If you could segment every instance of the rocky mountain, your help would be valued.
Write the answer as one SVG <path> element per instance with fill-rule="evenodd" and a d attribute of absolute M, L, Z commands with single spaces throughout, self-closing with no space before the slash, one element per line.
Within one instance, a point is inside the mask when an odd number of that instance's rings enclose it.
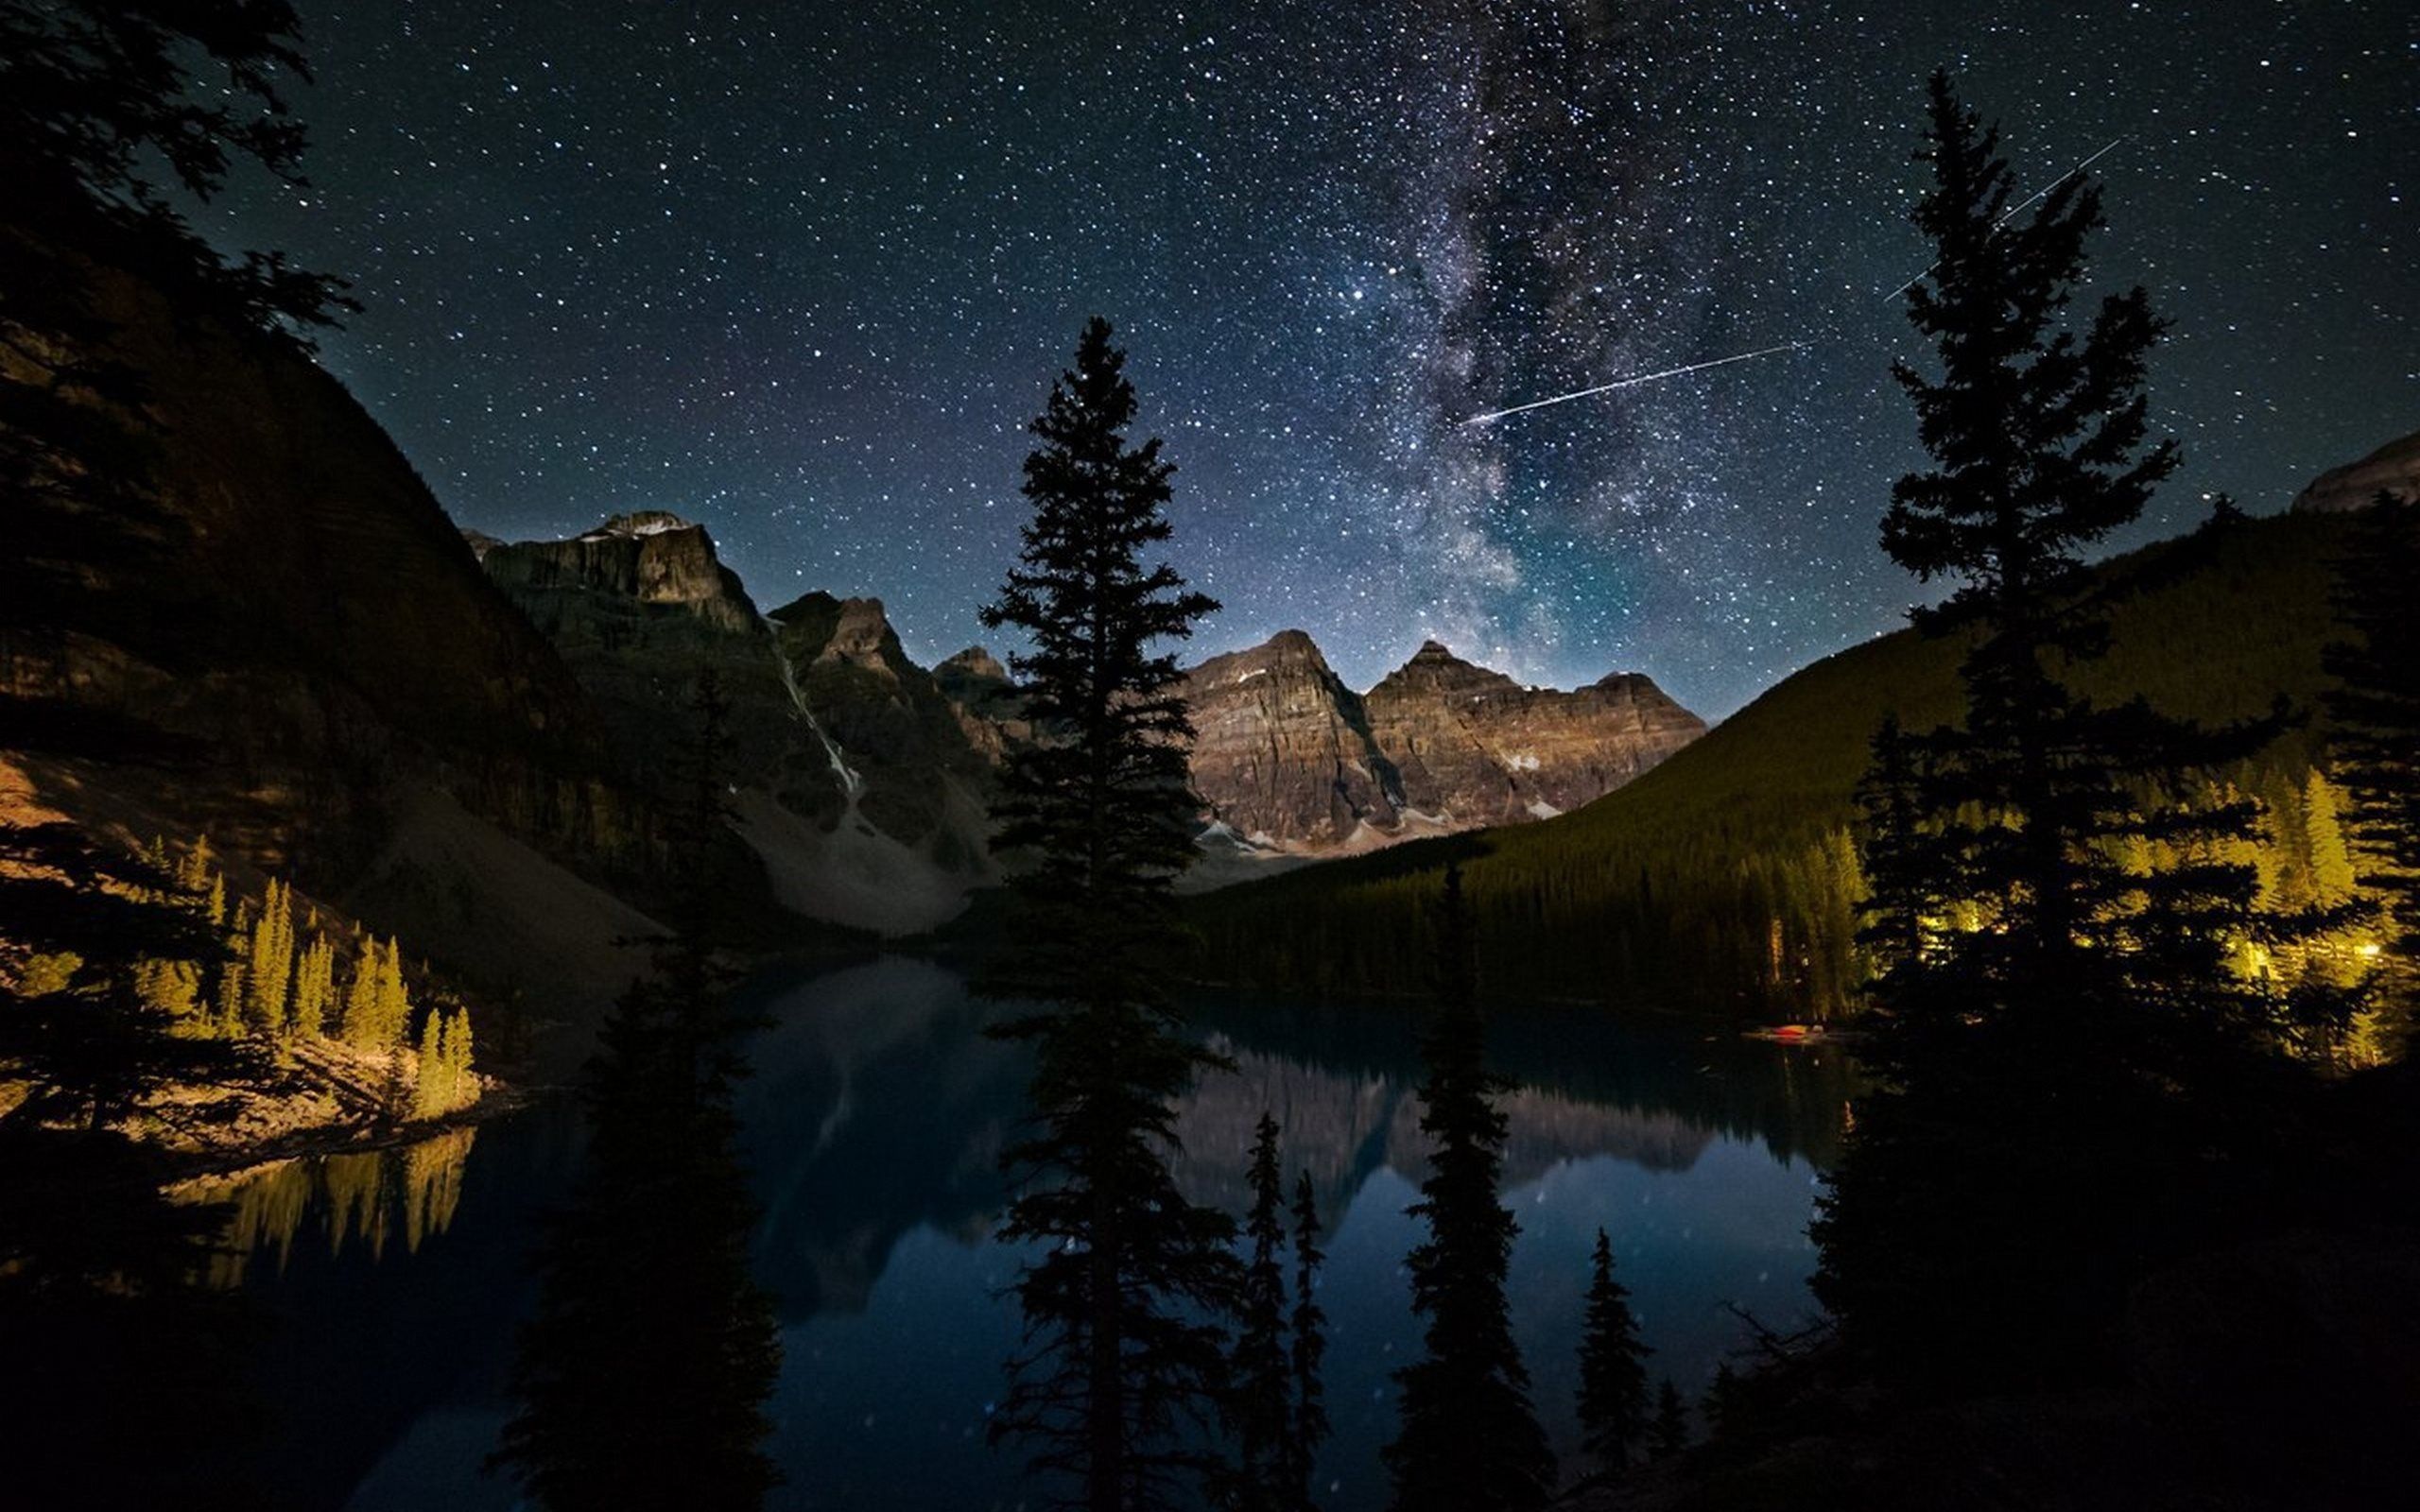
<path fill-rule="evenodd" d="M 1034 730 L 1007 668 L 984 647 L 971 646 L 940 662 L 933 670 L 934 681 L 949 703 L 970 743 L 994 765 L 1015 747 L 1033 738 Z"/>
<path fill-rule="evenodd" d="M 1432 640 L 1371 691 L 1365 700 L 1373 738 L 1397 767 L 1412 808 L 1458 830 L 1553 817 L 1611 792 L 1705 732 L 1706 725 L 1640 674 L 1614 673 L 1576 692 L 1526 687 L 1506 676 L 1461 661 L 1442 644 Z"/>
<path fill-rule="evenodd" d="M 1405 794 L 1397 770 L 1374 739 L 1362 699 L 1340 680 L 1307 633 L 1289 629 L 1253 648 L 1214 658 L 1189 672 L 1184 689 L 1196 732 L 1191 776 L 1212 824 L 1248 845 L 1266 850 L 1318 850 L 1371 840 L 1401 829 Z"/>
<path fill-rule="evenodd" d="M 1533 688 L 1461 660 L 1433 640 L 1365 696 L 1344 687 L 1306 633 L 1290 629 L 1253 648 L 1213 658 L 1189 673 L 1186 687 L 1197 733 L 1192 780 L 1205 802 L 1212 837 L 1265 853 L 1300 854 L 1368 849 L 1404 838 L 1554 816 L 1612 791 L 1703 733 L 1705 726 L 1639 674 L 1615 674 L 1576 692 Z"/>
<path fill-rule="evenodd" d="M 2340 512 L 2362 508 L 2373 503 L 2382 489 L 2405 500 L 2420 500 L 2420 432 L 2389 442 L 2361 459 L 2326 471 L 2308 485 L 2293 502 L 2292 508 L 2299 512 Z"/>
<path fill-rule="evenodd" d="M 568 541 L 507 544 L 472 531 L 464 533 L 492 579 L 510 593 L 524 595 L 556 588 L 596 593 L 645 606 L 677 608 L 717 628 L 744 634 L 757 628 L 758 614 L 736 575 L 720 563 L 707 530 L 665 510 L 647 510 L 614 516 L 596 529 Z"/>
<path fill-rule="evenodd" d="M 653 790 L 667 790 L 695 718 L 689 700 L 702 672 L 714 671 L 727 705 L 727 764 L 739 827 L 784 906 L 816 919 L 892 935 L 928 928 L 957 912 L 968 888 L 991 878 L 981 788 L 991 765 L 933 678 L 906 656 L 879 601 L 812 593 L 762 616 L 703 527 L 663 510 L 620 515 L 572 540 L 485 544 L 478 554 L 488 573 L 571 665 L 603 718 L 619 762 Z"/>

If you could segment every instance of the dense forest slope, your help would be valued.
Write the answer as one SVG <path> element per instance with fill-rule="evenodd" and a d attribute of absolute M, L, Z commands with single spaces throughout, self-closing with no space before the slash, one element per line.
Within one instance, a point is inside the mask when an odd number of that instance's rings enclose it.
<path fill-rule="evenodd" d="M 1856 974 L 1852 914 L 1859 890 L 1851 821 L 1871 735 L 1887 713 L 1922 728 L 1958 717 L 1957 642 L 1900 631 L 1840 653 L 1797 673 L 1657 767 L 1588 807 L 1543 823 L 1423 842 L 1194 899 L 1190 915 L 1201 933 L 1201 975 L 1218 980 L 1332 992 L 1409 993 L 1423 989 L 1430 958 L 1427 908 L 1448 859 L 1464 861 L 1489 988 L 1509 995 L 1631 1000 L 1752 1013 L 1825 1013 L 1841 1007 Z M 2322 686 L 2321 649 L 2331 630 L 2325 605 L 2340 518 L 2304 513 L 2238 522 L 2112 560 L 2099 580 L 2138 588 L 2116 609 L 2113 653 L 2080 673 L 2079 683 L 2105 702 L 2141 693 L 2165 711 L 2216 721 L 2259 715 L 2281 695 L 2308 709 Z M 2318 730 L 2307 725 L 2234 777 L 2292 820 Z"/>

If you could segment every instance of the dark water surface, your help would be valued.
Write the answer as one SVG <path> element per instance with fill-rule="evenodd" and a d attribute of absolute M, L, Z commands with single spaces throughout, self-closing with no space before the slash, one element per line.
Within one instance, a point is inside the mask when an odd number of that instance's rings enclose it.
<path fill-rule="evenodd" d="M 1022 1106 L 1025 1053 L 981 1035 L 988 1014 L 953 973 L 898 958 L 771 988 L 742 1097 L 745 1154 L 764 1213 L 753 1243 L 757 1279 L 778 1297 L 784 1356 L 769 1452 L 786 1478 L 773 1506 L 1016 1507 L 1021 1494 L 1014 1453 L 986 1447 L 983 1427 L 1017 1330 L 1013 1303 L 998 1299 L 1016 1257 L 987 1239 L 1001 1205 L 994 1159 Z M 537 1294 L 527 1257 L 544 1211 L 563 1198 L 580 1156 L 578 1110 L 556 1103 L 406 1151 L 295 1163 L 233 1190 L 247 1255 L 227 1267 L 268 1316 L 255 1373 L 268 1449 L 248 1471 L 270 1506 L 372 1509 L 511 1507 L 515 1487 L 481 1468 L 511 1409 L 505 1390 L 516 1327 Z M 1566 1456 L 1574 1451 L 1575 1347 L 1594 1231 L 1608 1228 L 1658 1370 L 1694 1397 L 1743 1334 L 1728 1301 L 1780 1328 L 1806 1317 L 1812 1253 L 1805 1235 L 1819 1170 L 1835 1150 L 1849 1077 L 1837 1054 L 1741 1041 L 1701 1026 L 1573 1011 L 1499 1014 L 1490 1025 L 1491 1057 L 1524 1086 L 1509 1102 L 1508 1199 L 1523 1228 L 1511 1265 L 1512 1315 L 1550 1437 Z M 1236 1058 L 1237 1072 L 1206 1079 L 1180 1110 L 1187 1190 L 1240 1212 L 1252 1125 L 1265 1107 L 1285 1125 L 1288 1171 L 1308 1166 L 1330 1228 L 1328 1392 L 1337 1433 L 1320 1467 L 1325 1504 L 1354 1510 L 1384 1504 L 1379 1450 L 1395 1427 L 1391 1373 L 1418 1343 L 1401 1261 L 1418 1235 L 1404 1212 L 1419 1177 L 1418 1072 L 1409 1008 L 1311 1009 L 1261 1000 L 1197 1003 L 1193 1021 Z"/>

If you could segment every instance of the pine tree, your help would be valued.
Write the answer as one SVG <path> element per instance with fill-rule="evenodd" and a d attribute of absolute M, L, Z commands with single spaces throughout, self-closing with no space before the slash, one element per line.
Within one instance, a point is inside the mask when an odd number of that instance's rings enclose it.
<path fill-rule="evenodd" d="M 294 1031 L 306 1038 L 317 1038 L 325 1033 L 328 1013 L 335 1003 L 334 973 L 334 949 L 324 936 L 316 934 L 298 962 L 290 1020 Z"/>
<path fill-rule="evenodd" d="M 780 1344 L 771 1300 L 752 1278 L 748 1244 L 758 1214 L 738 1160 L 735 1088 L 745 1068 L 734 1040 L 750 1022 L 730 1008 L 731 974 L 716 962 L 708 848 L 723 830 L 724 704 L 710 676 L 692 703 L 699 720 L 676 765 L 681 807 L 672 829 L 673 935 L 657 940 L 650 972 L 629 988 L 608 1015 L 580 1089 L 590 1137 L 586 1161 L 569 1207 L 551 1222 L 540 1253 L 541 1300 L 520 1335 L 511 1376 L 516 1408 L 495 1458 L 549 1512 L 621 1512 L 631 1507 L 750 1512 L 780 1479 L 761 1446 L 771 1426 L 762 1408 L 779 1374 Z M 452 1041 L 467 1051 L 467 1019 L 457 1017 Z"/>
<path fill-rule="evenodd" d="M 293 919 L 290 889 L 272 877 L 266 887 L 261 913 L 251 927 L 247 944 L 246 1005 L 248 1021 L 271 1037 L 284 1037 L 289 1029 L 288 1011 L 293 968 Z"/>
<path fill-rule="evenodd" d="M 2345 554 L 2337 563 L 2333 604 L 2344 636 L 2327 651 L 2325 666 L 2341 686 L 2327 700 L 2332 726 L 2330 752 L 2338 781 L 2349 796 L 2345 819 L 2367 883 L 2387 904 L 2386 956 L 2392 990 L 2406 1020 L 2420 1016 L 2420 610 L 2412 586 L 2420 580 L 2420 506 L 2383 493 L 2355 520 Z"/>
<path fill-rule="evenodd" d="M 375 978 L 373 1022 L 378 1048 L 391 1049 L 403 1044 L 408 1033 L 412 1006 L 405 982 L 399 942 L 390 936 L 378 962 Z"/>
<path fill-rule="evenodd" d="M 1243 1274 L 1237 1330 L 1231 1364 L 1229 1432 L 1236 1456 L 1235 1484 L 1225 1503 L 1236 1508 L 1273 1512 L 1288 1505 L 1284 1477 L 1291 1415 L 1289 1365 L 1286 1338 L 1286 1280 L 1279 1254 L 1286 1241 L 1284 1195 L 1279 1155 L 1280 1126 L 1266 1110 L 1259 1120 L 1247 1175 L 1253 1201 L 1243 1230 L 1250 1248 Z"/>
<path fill-rule="evenodd" d="M 1962 724 L 1893 740 L 1909 753 L 1869 786 L 1889 796 L 1866 857 L 1876 890 L 1872 938 L 1885 953 L 1870 1060 L 1881 1074 L 1815 1228 L 1824 1254 L 1817 1288 L 1851 1340 L 1902 1383 L 2060 1379 L 2107 1366 L 2125 1289 L 2160 1257 L 2204 1237 L 2268 1160 L 2246 1111 L 2277 1082 L 2279 1058 L 2351 1007 L 2321 994 L 2291 1004 L 2238 969 L 2242 942 L 2291 929 L 2258 913 L 2259 878 L 2241 849 L 2256 835 L 2257 807 L 2213 792 L 2204 774 L 2247 757 L 2283 728 L 2284 714 L 2214 731 L 2162 717 L 2140 702 L 2098 709 L 2064 679 L 2106 649 L 2108 595 L 2088 587 L 2082 553 L 2136 517 L 2175 461 L 2173 443 L 2149 441 L 2145 362 L 2162 329 L 2141 289 L 2107 298 L 2084 332 L 2065 329 L 2065 316 L 2100 213 L 2098 190 L 2070 176 L 2021 217 L 1996 140 L 1935 76 L 1926 159 L 1935 181 L 1915 213 L 1941 257 L 1910 296 L 1910 320 L 1936 345 L 1939 377 L 1897 366 L 1935 467 L 1900 479 L 1881 530 L 1886 550 L 1918 577 L 1956 582 L 1945 603 L 1914 615 L 1927 632 L 1964 636 Z M 1937 896 L 1946 929 L 1923 928 Z"/>
<path fill-rule="evenodd" d="M 1689 1435 L 1688 1411 L 1675 1383 L 1667 1376 L 1659 1384 L 1654 1414 L 1648 1435 L 1648 1448 L 1651 1457 L 1658 1459 L 1668 1458 L 1686 1447 Z"/>
<path fill-rule="evenodd" d="M 1011 885 L 1019 927 L 984 990 L 1046 1005 L 1002 1027 L 1035 1049 L 1031 1131 L 1003 1157 L 1020 1185 L 1000 1237 L 1038 1249 L 1015 1284 L 1027 1329 L 992 1435 L 1025 1440 L 1050 1496 L 1102 1512 L 1132 1512 L 1176 1504 L 1213 1464 L 1202 1435 L 1214 1426 L 1226 1360 L 1222 1327 L 1237 1284 L 1230 1219 L 1186 1199 L 1171 1177 L 1174 1101 L 1216 1057 L 1180 1036 L 1167 969 L 1178 935 L 1170 883 L 1189 862 L 1195 804 L 1186 791 L 1188 727 L 1172 649 L 1216 604 L 1143 554 L 1167 539 L 1168 466 L 1156 440 L 1127 443 L 1136 400 L 1106 320 L 1092 319 L 1032 430 L 1041 442 L 1026 460 L 1023 491 L 1032 507 L 1019 559 L 983 623 L 1023 632 L 1030 648 L 1011 658 L 1036 725 L 1058 733 L 1010 757 L 994 807 L 1001 845 L 1031 858 Z"/>
<path fill-rule="evenodd" d="M 348 984 L 340 1027 L 340 1039 L 356 1051 L 373 1052 L 389 1048 L 392 1041 L 383 1032 L 379 986 L 382 956 L 374 938 L 364 938 Z"/>
<path fill-rule="evenodd" d="M 449 1066 L 445 1055 L 443 1014 L 433 1009 L 424 1016 L 415 1060 L 411 1117 L 419 1121 L 441 1115 L 448 1107 L 450 1090 L 447 1085 Z"/>
<path fill-rule="evenodd" d="M 1428 1138 L 1430 1169 L 1411 1213 L 1425 1221 L 1429 1236 L 1409 1257 L 1414 1313 L 1426 1321 L 1424 1357 L 1399 1370 L 1401 1429 L 1384 1454 L 1393 1478 L 1393 1506 L 1405 1512 L 1478 1512 L 1542 1506 L 1553 1483 L 1554 1462 L 1530 1403 L 1528 1376 L 1512 1333 L 1504 1285 L 1517 1224 L 1499 1197 L 1506 1120 L 1495 1102 L 1512 1084 L 1485 1066 L 1483 1022 L 1478 1004 L 1469 917 L 1458 866 L 1448 865 L 1438 919 L 1439 957 L 1437 998 L 1422 1035 L 1422 1131 Z"/>
<path fill-rule="evenodd" d="M 2320 907 L 2335 907 L 2352 900 L 2358 888 L 2358 878 L 2341 824 L 2337 789 L 2316 765 L 2306 774 L 2301 804 L 2303 849 L 2309 869 L 2311 902 Z"/>
<path fill-rule="evenodd" d="M 1614 1257 L 1606 1231 L 1598 1229 L 1582 1337 L 1579 1409 L 1583 1449 L 1604 1472 L 1617 1472 L 1629 1464 L 1634 1450 L 1643 1448 L 1649 1426 L 1649 1399 L 1644 1360 L 1653 1351 L 1641 1341 L 1625 1289 L 1614 1277 Z"/>
<path fill-rule="evenodd" d="M 1290 1320 L 1291 1416 L 1281 1471 L 1285 1495 L 1281 1503 L 1291 1512 L 1307 1512 L 1315 1505 L 1311 1489 L 1317 1452 L 1331 1432 L 1322 1384 L 1325 1315 L 1316 1300 L 1319 1276 L 1325 1258 L 1319 1246 L 1322 1228 L 1315 1190 L 1308 1170 L 1298 1173 L 1292 1211 L 1292 1242 L 1295 1255 L 1294 1303 Z"/>
<path fill-rule="evenodd" d="M 475 1074 L 471 1021 L 466 1007 L 458 1007 L 449 1022 L 446 1043 L 454 1108 L 459 1108 L 476 1101 L 481 1094 Z"/>
<path fill-rule="evenodd" d="M 213 1021 L 216 1033 L 222 1038 L 235 1038 L 243 1032 L 245 1006 L 248 998 L 247 984 L 248 967 L 244 961 L 236 959 L 221 960 L 213 1007 Z"/>

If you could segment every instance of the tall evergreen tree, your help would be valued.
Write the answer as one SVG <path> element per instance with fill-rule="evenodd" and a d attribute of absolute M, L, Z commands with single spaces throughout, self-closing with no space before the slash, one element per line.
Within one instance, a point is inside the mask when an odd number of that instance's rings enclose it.
<path fill-rule="evenodd" d="M 1287 1346 L 1287 1287 L 1281 1255 L 1286 1240 L 1286 1214 L 1277 1122 L 1265 1110 L 1257 1125 L 1247 1175 L 1253 1200 L 1243 1229 L 1250 1249 L 1244 1267 L 1231 1372 L 1228 1421 L 1235 1459 L 1233 1486 L 1222 1500 L 1238 1509 L 1277 1512 L 1287 1504 L 1284 1478 L 1291 1415 L 1291 1379 Z"/>
<path fill-rule="evenodd" d="M 1182 1038 L 1167 988 L 1175 922 L 1170 884 L 1189 862 L 1195 804 L 1186 790 L 1188 726 L 1172 648 L 1215 604 L 1144 555 L 1168 538 L 1169 473 L 1158 439 L 1128 443 L 1136 400 L 1106 320 L 1092 319 L 1032 429 L 1040 443 L 1025 461 L 1023 492 L 1032 506 L 1018 563 L 983 622 L 1023 633 L 1030 647 L 1011 657 L 1037 725 L 1053 736 L 1011 755 L 994 805 L 1002 843 L 1023 857 L 1011 886 L 1020 927 L 984 984 L 991 994 L 1044 1004 L 1000 1031 L 1034 1046 L 1031 1130 L 1003 1156 L 1020 1184 L 1000 1238 L 1038 1247 L 1015 1285 L 1027 1330 L 992 1436 L 1023 1439 L 1052 1497 L 1104 1512 L 1171 1506 L 1213 1467 L 1202 1435 L 1213 1426 L 1226 1362 L 1222 1326 L 1237 1286 L 1230 1219 L 1186 1199 L 1172 1180 L 1173 1102 L 1216 1057 Z"/>
<path fill-rule="evenodd" d="M 1648 1452 L 1652 1458 L 1666 1458 L 1677 1453 L 1687 1445 L 1689 1433 L 1688 1409 L 1674 1382 L 1668 1376 L 1661 1381 L 1656 1396 L 1655 1411 L 1648 1433 Z"/>
<path fill-rule="evenodd" d="M 1938 375 L 1897 366 L 1935 466 L 1899 480 L 1882 527 L 1885 549 L 1918 576 L 1957 586 L 1918 626 L 1964 637 L 1962 724 L 1892 740 L 1872 788 L 1886 795 L 1866 862 L 1876 889 L 1872 939 L 1886 948 L 1872 1059 L 1882 1074 L 1816 1225 L 1824 1252 L 1817 1288 L 1850 1337 L 1894 1377 L 2007 1383 L 2068 1375 L 2105 1365 L 2123 1292 L 2147 1264 L 2206 1233 L 2258 1177 L 2265 1155 L 2244 1132 L 2297 1033 L 2282 998 L 2237 969 L 2241 943 L 2285 927 L 2259 916 L 2257 871 L 2229 854 L 2256 834 L 2256 808 L 2210 794 L 2203 772 L 2242 758 L 2275 734 L 2284 716 L 2212 731 L 2161 717 L 2140 702 L 2103 710 L 2071 691 L 2066 672 L 2105 650 L 2107 600 L 2086 585 L 2083 552 L 2135 519 L 2176 460 L 2172 443 L 2149 440 L 2144 364 L 2162 329 L 2141 289 L 2109 297 L 2081 333 L 2065 322 L 2100 199 L 2080 175 L 2061 181 L 2024 215 L 1996 140 L 1935 76 L 1926 153 L 1934 182 L 1914 215 L 1941 256 L 1910 296 L 1910 320 L 1936 345 Z M 1943 929 L 1922 926 L 1936 899 Z"/>
<path fill-rule="evenodd" d="M 2345 634 L 2327 653 L 2325 666 L 2341 685 L 2327 701 L 2332 726 L 2330 750 L 2339 782 L 2352 799 L 2345 817 L 2369 884 L 2387 901 L 2390 979 L 2405 1018 L 2420 1013 L 2420 610 L 2413 585 L 2420 582 L 2420 506 L 2384 493 L 2356 518 L 2345 553 L 2336 565 L 2335 610 Z"/>
<path fill-rule="evenodd" d="M 1645 1361 L 1653 1351 L 1640 1339 L 1626 1290 L 1615 1277 L 1613 1252 L 1605 1229 L 1598 1229 L 1581 1343 L 1579 1405 L 1583 1449 L 1604 1472 L 1617 1472 L 1628 1466 L 1634 1452 L 1643 1449 L 1651 1420 Z"/>
<path fill-rule="evenodd" d="M 1314 1186 L 1308 1170 L 1299 1171 L 1291 1211 L 1295 1263 L 1293 1308 L 1290 1318 L 1291 1416 L 1282 1472 L 1286 1506 L 1292 1512 L 1308 1512 L 1314 1503 L 1311 1488 L 1317 1452 L 1331 1432 L 1322 1382 L 1325 1316 L 1316 1298 L 1319 1276 L 1325 1258 L 1318 1244 L 1322 1232 Z"/>
<path fill-rule="evenodd" d="M 710 673 L 693 697 L 694 730 L 677 763 L 672 935 L 657 940 L 651 971 L 630 988 L 609 1014 L 580 1089 L 591 1141 L 571 1204 L 551 1222 L 538 1255 L 543 1282 L 538 1308 L 519 1337 L 511 1382 L 517 1408 L 494 1457 L 549 1512 L 751 1512 L 781 1478 L 761 1447 L 771 1427 L 762 1407 L 779 1375 L 780 1347 L 772 1301 L 752 1277 L 748 1242 L 758 1213 L 738 1158 L 735 1088 L 747 1070 L 735 1039 L 750 1023 L 730 1005 L 732 975 L 715 955 L 716 922 L 707 887 L 712 842 L 725 825 L 719 773 L 727 756 L 726 704 Z"/>
<path fill-rule="evenodd" d="M 1384 1453 L 1393 1479 L 1393 1505 L 1403 1512 L 1478 1512 L 1541 1507 L 1553 1485 L 1554 1461 L 1531 1405 L 1528 1374 L 1512 1333 L 1504 1285 L 1517 1225 L 1499 1196 L 1507 1123 L 1495 1101 L 1512 1084 L 1486 1067 L 1469 919 L 1459 867 L 1448 865 L 1438 917 L 1439 960 L 1436 1002 L 1423 1031 L 1422 1131 L 1429 1140 L 1429 1171 L 1410 1212 L 1425 1221 L 1428 1236 L 1409 1257 L 1413 1310 L 1426 1323 L 1424 1356 L 1395 1373 L 1400 1389 L 1401 1431 Z"/>

